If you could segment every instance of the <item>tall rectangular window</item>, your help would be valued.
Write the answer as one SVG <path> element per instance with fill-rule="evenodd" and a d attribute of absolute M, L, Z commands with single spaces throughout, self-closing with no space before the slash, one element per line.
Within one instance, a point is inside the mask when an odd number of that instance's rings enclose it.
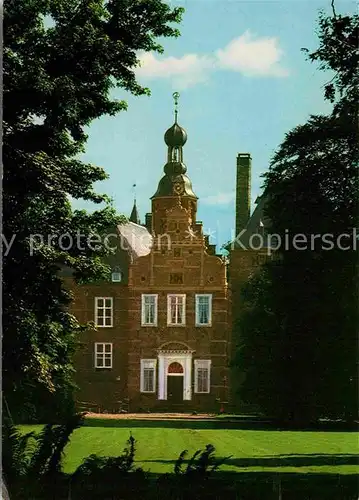
<path fill-rule="evenodd" d="M 112 368 L 113 360 L 113 347 L 112 343 L 95 343 L 95 368 Z"/>
<path fill-rule="evenodd" d="M 195 301 L 196 299 L 196 326 L 210 326 L 212 322 L 212 294 L 196 294 Z"/>
<path fill-rule="evenodd" d="M 168 308 L 167 323 L 169 325 L 185 325 L 185 305 L 186 295 L 182 294 L 171 295 L 173 294 L 167 296 L 167 304 Z"/>
<path fill-rule="evenodd" d="M 195 393 L 210 393 L 210 372 L 211 360 L 194 360 L 195 370 Z"/>
<path fill-rule="evenodd" d="M 158 296 L 155 294 L 142 294 L 142 301 L 141 322 L 142 326 L 157 326 L 157 300 Z"/>
<path fill-rule="evenodd" d="M 140 388 L 141 392 L 150 393 L 155 393 L 156 375 L 156 359 L 141 359 L 141 367 L 140 384 Z"/>
<path fill-rule="evenodd" d="M 97 327 L 113 327 L 113 297 L 95 297 L 95 323 Z"/>

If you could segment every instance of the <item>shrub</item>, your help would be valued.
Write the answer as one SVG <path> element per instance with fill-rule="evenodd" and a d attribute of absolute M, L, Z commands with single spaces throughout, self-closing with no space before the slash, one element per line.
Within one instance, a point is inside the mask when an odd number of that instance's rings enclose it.
<path fill-rule="evenodd" d="M 86 498 L 87 500 L 109 498 L 116 494 L 120 495 L 120 498 L 135 498 L 141 494 L 143 495 L 148 488 L 148 480 L 147 476 L 142 469 L 134 467 L 134 460 L 136 449 L 136 442 L 131 434 L 122 455 L 118 457 L 102 457 L 93 454 L 86 458 L 73 474 L 71 480 L 71 491 L 75 498 Z"/>
<path fill-rule="evenodd" d="M 186 458 L 188 451 L 184 450 L 179 456 L 174 466 L 174 474 L 165 474 L 158 479 L 159 498 L 183 499 L 208 498 L 214 496 L 214 498 L 219 498 L 224 485 L 220 484 L 220 490 L 216 492 L 216 485 L 207 483 L 213 474 L 227 459 L 217 460 L 215 457 L 215 449 L 213 445 L 207 444 L 204 450 L 197 450 L 187 462 Z"/>
<path fill-rule="evenodd" d="M 5 483 L 9 490 L 10 498 L 17 497 L 28 494 L 31 490 L 34 498 L 40 498 L 44 489 L 46 490 L 48 484 L 53 484 L 54 481 L 62 479 L 62 461 L 64 449 L 68 443 L 71 435 L 75 429 L 83 424 L 83 414 L 78 414 L 67 419 L 66 423 L 61 425 L 47 424 L 39 434 L 30 433 L 22 435 L 13 423 L 8 418 L 4 418 L 2 430 L 3 458 L 3 474 Z"/>

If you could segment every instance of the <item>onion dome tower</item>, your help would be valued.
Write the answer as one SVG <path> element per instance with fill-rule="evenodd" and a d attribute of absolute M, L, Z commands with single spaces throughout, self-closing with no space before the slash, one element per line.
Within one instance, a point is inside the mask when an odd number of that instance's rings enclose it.
<path fill-rule="evenodd" d="M 163 234 L 168 224 L 168 214 L 174 206 L 181 206 L 185 211 L 187 219 L 186 227 L 192 227 L 196 220 L 197 202 L 197 197 L 193 191 L 191 181 L 186 174 L 187 168 L 183 160 L 183 148 L 187 141 L 187 133 L 178 123 L 178 103 L 179 93 L 175 92 L 173 95 L 175 106 L 175 117 L 174 124 L 165 132 L 164 139 L 168 149 L 167 154 L 167 162 L 164 167 L 164 176 L 160 179 L 156 193 L 152 197 L 152 228 L 156 234 Z"/>
<path fill-rule="evenodd" d="M 183 148 L 187 140 L 187 133 L 178 123 L 178 103 L 179 93 L 175 92 L 173 95 L 175 103 L 175 122 L 166 132 L 164 136 L 164 140 L 168 148 L 167 158 L 167 162 L 164 167 L 164 175 L 160 181 L 156 192 L 152 199 L 157 197 L 168 196 L 188 196 L 197 199 L 192 189 L 192 183 L 186 174 L 187 168 L 183 161 Z"/>

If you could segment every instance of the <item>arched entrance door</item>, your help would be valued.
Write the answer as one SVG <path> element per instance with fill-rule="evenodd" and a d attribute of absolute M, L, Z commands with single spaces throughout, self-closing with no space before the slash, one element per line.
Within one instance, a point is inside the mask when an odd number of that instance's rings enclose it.
<path fill-rule="evenodd" d="M 167 400 L 174 404 L 183 402 L 184 378 L 184 370 L 182 365 L 178 362 L 173 362 L 168 366 L 167 377 Z"/>
<path fill-rule="evenodd" d="M 182 405 L 184 401 L 190 401 L 192 398 L 192 356 L 193 351 L 186 346 L 181 344 L 171 343 L 167 343 L 158 350 L 158 400 L 168 400 L 168 381 L 170 384 L 172 397 L 177 394 L 177 388 L 176 384 L 182 384 L 183 390 L 181 400 Z M 179 375 L 175 375 L 176 371 Z M 173 380 L 178 378 L 181 380 Z"/>

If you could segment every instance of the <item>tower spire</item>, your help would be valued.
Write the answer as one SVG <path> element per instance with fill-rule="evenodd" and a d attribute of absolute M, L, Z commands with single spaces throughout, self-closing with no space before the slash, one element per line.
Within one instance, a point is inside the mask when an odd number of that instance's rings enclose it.
<path fill-rule="evenodd" d="M 136 184 L 133 184 L 134 196 L 134 201 L 133 206 L 129 220 L 134 223 L 139 225 L 140 224 L 140 220 L 138 211 L 136 203 L 136 194 L 135 187 L 136 189 Z"/>
<path fill-rule="evenodd" d="M 186 175 L 187 168 L 183 161 L 183 148 L 187 141 L 187 132 L 177 123 L 178 113 L 178 108 L 179 92 L 173 92 L 172 96 L 174 100 L 174 105 L 175 123 L 165 132 L 164 139 L 167 146 L 167 162 L 164 167 L 164 176 L 160 181 L 156 192 L 153 198 L 164 196 L 187 196 L 197 200 L 196 196 L 193 192 L 190 179 Z"/>
<path fill-rule="evenodd" d="M 175 124 L 177 124 L 178 110 L 178 100 L 180 96 L 179 92 L 175 91 L 172 95 L 174 99 L 174 103 L 175 107 L 174 106 L 175 114 Z"/>

